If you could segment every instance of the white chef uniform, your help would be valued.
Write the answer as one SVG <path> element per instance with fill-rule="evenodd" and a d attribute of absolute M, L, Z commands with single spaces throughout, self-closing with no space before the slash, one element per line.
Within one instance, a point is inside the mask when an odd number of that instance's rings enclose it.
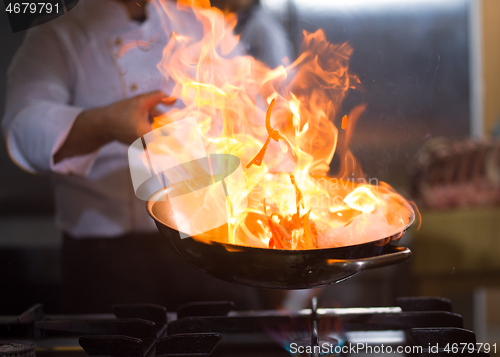
<path fill-rule="evenodd" d="M 126 233 L 155 231 L 154 224 L 147 214 L 144 202 L 137 199 L 133 191 L 127 160 L 127 146 L 117 142 L 110 143 L 93 153 L 67 159 L 54 165 L 53 156 L 64 142 L 76 118 L 82 110 L 107 105 L 143 93 L 159 89 L 161 76 L 156 66 L 160 60 L 168 37 L 161 27 L 159 17 L 150 4 L 147 8 L 147 20 L 141 24 L 130 19 L 125 6 L 117 1 L 105 0 L 81 0 L 76 7 L 60 18 L 30 30 L 15 57 L 9 70 L 7 103 L 3 126 L 12 159 L 21 167 L 30 172 L 53 173 L 58 227 L 76 237 L 112 237 Z M 168 83 L 161 88 L 173 88 L 173 83 Z"/>
<path fill-rule="evenodd" d="M 9 69 L 6 108 L 2 126 L 11 158 L 25 171 L 51 174 L 54 185 L 56 209 L 56 222 L 59 228 L 73 237 L 113 237 L 125 234 L 156 232 L 152 219 L 146 214 L 145 203 L 135 197 L 130 176 L 127 158 L 127 146 L 118 142 L 112 142 L 90 154 L 69 158 L 54 165 L 53 156 L 65 141 L 74 121 L 82 110 L 104 106 L 139 94 L 161 89 L 168 93 L 174 86 L 173 80 L 162 78 L 157 67 L 169 36 L 162 28 L 160 18 L 151 4 L 147 4 L 147 19 L 143 24 L 130 19 L 124 4 L 111 0 L 81 0 L 71 11 L 55 20 L 29 30 Z M 286 43 L 283 32 L 278 26 L 270 26 L 270 21 L 259 14 L 259 20 L 265 20 L 269 29 L 266 33 L 267 43 L 273 39 L 281 46 Z M 254 28 L 264 26 L 258 19 L 249 21 L 248 34 L 261 33 Z M 290 53 L 284 48 L 283 53 L 273 52 L 274 57 L 284 58 Z M 193 19 L 183 12 L 179 12 L 179 16 L 186 16 L 185 24 L 192 23 Z M 175 7 L 175 3 L 166 1 L 167 6 Z M 280 60 L 272 58 L 273 64 Z"/>
<path fill-rule="evenodd" d="M 77 6 L 65 15 L 29 31 L 9 70 L 6 110 L 2 125 L 11 158 L 26 171 L 51 175 L 54 184 L 56 207 L 56 220 L 60 229 L 65 232 L 62 249 L 63 310 L 70 313 L 93 312 L 104 312 L 112 303 L 151 302 L 174 308 L 182 303 L 198 299 L 209 300 L 230 299 L 242 308 L 260 308 L 257 290 L 227 283 L 203 274 L 183 261 L 164 242 L 157 233 L 152 220 L 148 217 L 144 202 L 135 197 L 127 159 L 128 146 L 117 142 L 109 143 L 91 154 L 68 158 L 54 165 L 53 156 L 65 141 L 75 120 L 82 110 L 104 106 L 143 93 L 161 89 L 168 94 L 175 83 L 162 77 L 157 67 L 169 36 L 162 28 L 159 17 L 152 5 L 147 5 L 147 20 L 141 24 L 130 19 L 124 4 L 111 0 L 80 0 Z M 191 25 L 193 18 L 177 18 L 182 24 Z M 181 12 L 178 16 L 191 16 Z M 166 6 L 176 6 L 168 1 Z M 76 239 L 72 238 L 100 238 L 96 239 Z"/>

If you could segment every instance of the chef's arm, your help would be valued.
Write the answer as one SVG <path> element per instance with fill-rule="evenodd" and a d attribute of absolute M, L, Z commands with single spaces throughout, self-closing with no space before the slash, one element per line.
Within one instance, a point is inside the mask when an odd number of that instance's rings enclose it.
<path fill-rule="evenodd" d="M 46 173 L 55 172 L 61 174 L 73 173 L 79 175 L 86 175 L 92 166 L 94 154 L 77 157 L 58 165 L 53 163 L 53 156 L 64 142 L 76 119 L 85 109 L 72 105 L 72 89 L 74 85 L 75 62 L 69 59 L 75 52 L 71 46 L 63 42 L 52 22 L 48 23 L 28 30 L 23 43 L 16 53 L 7 73 L 7 95 L 2 127 L 10 157 L 21 168 L 32 173 Z"/>
<path fill-rule="evenodd" d="M 43 25 L 29 30 L 9 69 L 8 76 L 6 106 L 2 126 L 11 159 L 20 167 L 29 172 L 86 175 L 90 172 L 100 147 L 111 141 L 116 140 L 126 143 L 132 142 L 132 135 L 136 138 L 150 130 L 148 118 L 150 110 L 166 96 L 158 92 L 145 94 L 109 105 L 89 110 L 73 105 L 73 97 L 72 90 L 79 61 L 70 42 L 64 40 L 53 27 L 53 21 Z"/>
<path fill-rule="evenodd" d="M 161 103 L 168 105 L 174 104 L 175 100 L 166 96 L 162 91 L 155 91 L 149 93 L 143 94 L 103 107 L 92 109 L 82 111 L 75 120 L 64 142 L 59 149 L 53 156 L 54 164 L 56 164 L 67 158 L 88 154 L 113 141 L 118 141 L 126 144 L 130 144 L 151 130 L 151 125 L 149 120 L 151 111 L 153 111 L 155 106 Z"/>

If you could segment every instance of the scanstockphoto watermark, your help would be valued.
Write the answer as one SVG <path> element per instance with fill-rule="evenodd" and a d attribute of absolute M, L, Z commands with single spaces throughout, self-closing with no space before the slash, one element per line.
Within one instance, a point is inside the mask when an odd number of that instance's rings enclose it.
<path fill-rule="evenodd" d="M 130 145 L 128 152 L 129 166 L 133 185 L 136 197 L 143 200 L 168 201 L 175 220 L 175 226 L 183 238 L 204 233 L 228 223 L 229 218 L 246 210 L 248 206 L 247 187 L 241 161 L 237 156 L 226 154 L 207 154 L 195 117 L 189 117 L 157 128 L 147 133 Z"/>
<path fill-rule="evenodd" d="M 47 22 L 64 15 L 69 11 L 76 6 L 79 0 L 3 0 L 4 4 L 4 10 L 8 17 L 11 27 L 13 33 L 20 32 Z"/>
<path fill-rule="evenodd" d="M 378 179 L 373 178 L 369 179 L 352 177 L 347 179 L 319 177 L 299 177 L 292 179 L 290 174 L 246 176 L 240 158 L 230 154 L 212 154 L 207 152 L 195 117 L 189 117 L 154 129 L 132 143 L 128 151 L 129 166 L 135 194 L 141 200 L 167 201 L 172 211 L 178 232 L 183 232 L 182 238 L 205 233 L 228 223 L 231 219 L 246 211 L 248 207 L 262 207 L 263 200 L 278 207 L 281 212 L 289 211 L 289 207 L 295 207 L 297 195 L 302 195 L 304 206 L 310 209 L 329 209 L 343 206 L 346 196 L 358 187 L 366 185 L 376 189 L 379 183 Z M 367 189 L 365 194 L 356 195 L 353 200 L 358 205 L 373 205 L 377 198 Z"/>
<path fill-rule="evenodd" d="M 313 346 L 307 345 L 305 346 L 298 343 L 291 343 L 289 349 L 290 353 L 295 354 L 322 355 L 347 354 L 355 354 L 359 353 L 368 354 L 389 354 L 393 353 L 402 354 L 421 354 L 424 350 L 422 346 L 396 346 L 380 344 L 382 345 L 372 345 L 365 343 L 348 344 L 342 345 L 329 343 L 325 342 L 320 345 Z"/>
<path fill-rule="evenodd" d="M 299 189 L 303 189 L 302 198 L 309 209 L 325 209 L 342 206 L 346 196 L 358 187 L 365 186 L 377 190 L 379 186 L 379 180 L 376 178 L 356 178 L 352 177 L 347 179 L 324 177 L 318 178 L 307 178 L 308 183 L 299 184 Z M 287 205 L 291 204 L 290 200 L 295 201 L 296 190 L 294 186 L 291 182 L 290 175 L 286 174 L 275 175 L 271 174 L 267 178 L 261 179 L 261 177 L 250 177 L 250 182 L 257 182 L 249 193 L 249 202 L 251 206 L 255 206 L 258 202 L 262 202 L 263 194 L 266 196 L 266 202 L 282 208 Z M 356 200 L 358 205 L 370 204 L 369 200 L 373 200 L 372 196 L 360 195 Z"/>
<path fill-rule="evenodd" d="M 448 343 L 442 346 L 438 343 L 425 346 L 416 346 L 408 345 L 404 346 L 400 345 L 399 346 L 379 344 L 381 345 L 372 345 L 367 343 L 339 344 L 334 344 L 325 342 L 320 345 L 313 346 L 296 343 L 291 343 L 289 349 L 292 354 L 326 355 L 343 354 L 355 354 L 359 353 L 368 354 L 413 354 L 418 355 L 423 353 L 430 354 L 448 353 L 455 354 L 477 354 L 478 352 L 493 353 L 497 353 L 497 344 L 483 343 Z"/>
<path fill-rule="evenodd" d="M 320 190 L 332 192 L 345 191 L 351 191 L 360 186 L 368 185 L 377 188 L 379 187 L 379 182 L 378 178 L 355 177 L 353 173 L 352 176 L 347 176 L 346 178 L 328 177 L 317 177 L 309 176 L 306 178 L 309 182 Z M 287 187 L 292 187 L 292 183 L 290 178 L 290 174 L 274 174 L 270 173 L 267 179 L 262 180 L 260 175 L 249 176 L 250 182 L 257 182 L 255 188 L 257 189 L 264 188 L 262 189 L 276 188 L 280 190 Z"/>

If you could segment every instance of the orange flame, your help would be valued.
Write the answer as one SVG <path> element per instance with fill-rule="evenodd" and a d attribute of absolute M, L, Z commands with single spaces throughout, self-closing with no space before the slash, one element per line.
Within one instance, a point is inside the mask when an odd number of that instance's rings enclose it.
<path fill-rule="evenodd" d="M 364 178 L 362 171 L 348 148 L 356 122 L 365 109 L 364 105 L 355 108 L 342 119 L 342 127 L 345 131 L 345 139 L 338 152 L 343 158 L 339 178 L 327 180 L 325 176 L 337 148 L 338 130 L 334 124 L 347 90 L 360 87 L 359 79 L 347 69 L 353 50 L 350 44 L 330 44 L 322 30 L 311 33 L 304 31 L 303 52 L 290 66 L 271 69 L 241 51 L 238 37 L 233 34 L 235 19 L 210 6 L 208 0 L 178 0 L 176 7 L 168 1 L 157 0 L 154 4 L 163 18 L 165 31 L 172 34 L 159 65 L 162 75 L 175 81 L 172 95 L 183 101 L 184 109 L 174 109 L 155 119 L 154 128 L 191 116 L 195 117 L 208 154 L 219 153 L 237 155 L 247 166 L 244 175 L 248 191 L 240 194 L 250 202 L 247 209 L 233 209 L 228 221 L 226 242 L 267 248 L 278 224 L 287 220 L 285 216 L 295 214 L 303 220 L 303 227 L 286 232 L 289 241 L 272 241 L 270 246 L 283 249 L 305 249 L 349 245 L 389 237 L 402 231 L 413 221 L 414 214 L 409 204 L 386 184 L 372 185 L 368 183 L 349 181 L 351 177 Z M 303 232 L 317 230 L 317 241 Z M 179 20 L 182 16 L 191 18 L 192 24 Z M 301 207 L 297 203 L 297 189 L 301 194 Z M 199 239 L 221 239 L 208 235 Z M 273 122 L 271 127 L 270 117 L 273 106 Z M 294 179 L 291 183 L 289 173 L 293 173 Z M 192 220 L 204 220 L 201 215 Z"/>

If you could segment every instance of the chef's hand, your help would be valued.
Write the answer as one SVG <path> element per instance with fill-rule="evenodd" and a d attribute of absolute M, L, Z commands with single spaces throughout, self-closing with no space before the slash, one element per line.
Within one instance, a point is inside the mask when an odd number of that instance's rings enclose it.
<path fill-rule="evenodd" d="M 105 131 L 109 137 L 110 141 L 116 140 L 129 145 L 137 139 L 152 130 L 150 119 L 155 110 L 154 107 L 161 103 L 168 105 L 174 104 L 175 98 L 169 97 L 159 90 L 152 92 L 136 96 L 113 104 L 103 108 L 103 114 L 107 119 L 105 122 Z"/>
<path fill-rule="evenodd" d="M 137 139 L 151 130 L 150 118 L 156 105 L 161 104 L 171 105 L 175 103 L 175 98 L 169 97 L 160 91 L 155 91 L 149 93 L 143 94 L 103 107 L 86 110 L 81 113 L 76 119 L 65 141 L 59 150 L 55 153 L 53 159 L 56 164 L 66 158 L 86 154 L 96 150 L 108 143 L 116 140 L 129 145 Z"/>

